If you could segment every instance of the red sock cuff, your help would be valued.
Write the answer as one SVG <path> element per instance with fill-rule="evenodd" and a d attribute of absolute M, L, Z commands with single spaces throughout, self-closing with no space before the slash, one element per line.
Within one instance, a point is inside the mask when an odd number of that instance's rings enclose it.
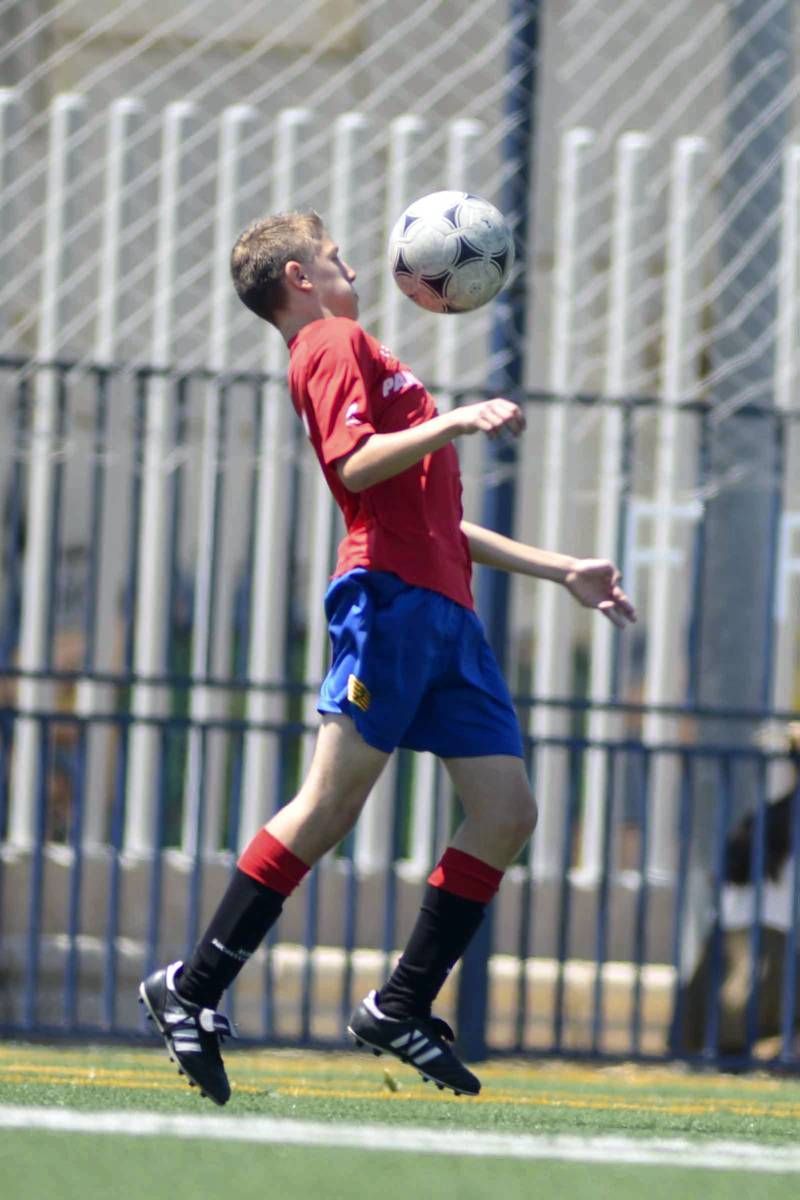
<path fill-rule="evenodd" d="M 253 838 L 243 852 L 237 864 L 238 869 L 251 877 L 261 884 L 287 897 L 294 891 L 310 868 L 263 827 Z"/>
<path fill-rule="evenodd" d="M 454 848 L 448 848 L 429 877 L 428 882 L 434 886 L 463 898 L 487 904 L 495 896 L 503 877 L 503 872 L 473 856 Z"/>

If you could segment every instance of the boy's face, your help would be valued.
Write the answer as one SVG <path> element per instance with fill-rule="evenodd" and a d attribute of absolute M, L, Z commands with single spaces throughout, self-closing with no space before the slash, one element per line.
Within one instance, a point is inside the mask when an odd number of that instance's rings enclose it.
<path fill-rule="evenodd" d="M 305 273 L 312 283 L 321 306 L 326 315 L 356 319 L 358 315 L 358 296 L 352 285 L 356 277 L 355 271 L 341 258 L 338 246 L 325 234 L 313 261 L 305 266 Z"/>

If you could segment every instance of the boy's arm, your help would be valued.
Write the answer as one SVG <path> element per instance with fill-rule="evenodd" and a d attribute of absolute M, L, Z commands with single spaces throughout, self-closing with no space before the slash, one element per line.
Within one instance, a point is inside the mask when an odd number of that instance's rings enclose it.
<path fill-rule="evenodd" d="M 345 487 L 352 492 L 358 492 L 399 474 L 460 436 L 483 432 L 493 439 L 504 429 L 517 437 L 525 427 L 524 417 L 518 405 L 501 397 L 454 409 L 415 426 L 389 433 L 373 433 L 360 443 L 356 449 L 336 462 L 336 470 Z"/>
<path fill-rule="evenodd" d="M 469 522 L 462 521 L 461 529 L 467 539 L 472 560 L 476 563 L 507 571 L 562 583 L 576 600 L 584 606 L 597 609 L 620 628 L 637 619 L 634 606 L 619 586 L 620 574 L 614 564 L 604 559 L 581 559 L 531 546 Z"/>

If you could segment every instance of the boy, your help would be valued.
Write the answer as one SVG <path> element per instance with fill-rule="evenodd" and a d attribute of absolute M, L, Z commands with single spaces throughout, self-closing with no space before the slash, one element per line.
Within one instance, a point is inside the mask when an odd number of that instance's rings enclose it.
<path fill-rule="evenodd" d="M 472 562 L 561 582 L 582 605 L 596 608 L 620 627 L 635 619 L 634 609 L 619 585 L 619 571 L 607 560 L 580 560 L 530 547 L 463 520 L 455 438 L 475 434 L 520 436 L 526 422 L 518 405 L 499 397 L 438 414 L 423 384 L 359 326 L 355 273 L 342 258 L 317 214 L 287 213 L 257 221 L 241 234 L 232 251 L 232 277 L 240 298 L 255 314 L 277 326 L 289 347 L 289 391 L 347 526 L 325 603 L 333 657 L 318 700 L 321 722 L 312 764 L 301 789 L 248 844 L 211 923 L 189 960 L 157 971 L 140 985 L 140 996 L 182 1072 L 218 1105 L 231 1095 L 219 1049 L 220 1036 L 232 1033 L 227 1019 L 215 1010 L 223 993 L 260 942 L 307 871 L 350 831 L 392 751 L 399 746 L 432 751 L 444 761 L 465 816 L 428 880 L 420 912 L 402 957 L 382 989 L 370 993 L 353 1012 L 348 1030 L 357 1043 L 394 1054 L 441 1087 L 475 1096 L 481 1084 L 453 1053 L 453 1032 L 430 1009 L 450 970 L 463 954 L 503 876 L 535 828 L 536 808 L 524 768 L 521 736 L 511 699 L 473 609 L 470 583 Z"/>

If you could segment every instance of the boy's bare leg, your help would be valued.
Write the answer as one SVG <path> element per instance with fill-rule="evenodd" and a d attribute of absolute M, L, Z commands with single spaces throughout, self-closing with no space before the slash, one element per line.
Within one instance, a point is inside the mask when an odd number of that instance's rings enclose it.
<path fill-rule="evenodd" d="M 297 795 L 271 818 L 265 829 L 310 867 L 342 840 L 354 825 L 369 794 L 390 756 L 366 743 L 349 717 L 328 715 L 323 718 L 309 772 Z"/>
<path fill-rule="evenodd" d="M 533 833 L 537 817 L 537 808 L 522 758 L 514 756 L 499 755 L 473 758 L 455 758 L 443 760 L 464 811 L 464 819 L 450 842 L 450 846 L 475 857 L 502 871 L 512 863 Z"/>

